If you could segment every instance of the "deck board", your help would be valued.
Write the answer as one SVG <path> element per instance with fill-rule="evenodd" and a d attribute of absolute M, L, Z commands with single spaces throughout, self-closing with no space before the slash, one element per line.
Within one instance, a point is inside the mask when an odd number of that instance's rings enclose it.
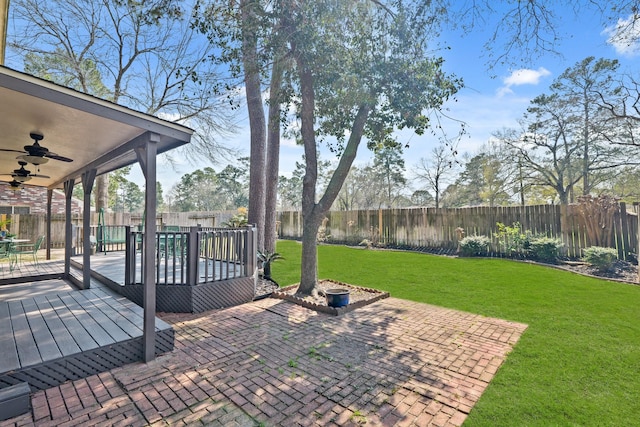
<path fill-rule="evenodd" d="M 70 294 L 60 294 L 59 297 L 61 301 L 65 304 L 79 322 L 79 326 L 87 331 L 98 346 L 105 346 L 114 343 L 115 341 L 106 331 L 99 322 L 94 319 L 89 312 L 82 307 Z"/>
<path fill-rule="evenodd" d="M 116 303 L 115 298 L 104 298 L 107 294 L 103 292 L 96 292 L 92 289 L 82 293 L 86 296 L 90 295 L 93 302 L 96 307 L 116 324 L 131 338 L 139 336 L 142 332 L 141 322 L 137 323 L 124 314 L 131 312 L 121 302 L 114 304 L 110 303 L 112 302 Z M 124 301 L 129 301 L 125 299 Z"/>
<path fill-rule="evenodd" d="M 118 295 L 104 301 L 109 304 L 116 304 L 121 307 L 126 301 L 126 307 L 120 309 L 122 313 L 126 313 L 125 317 L 130 320 L 133 324 L 142 325 L 144 312 L 143 308 L 130 302 L 130 300 L 123 296 Z M 156 331 L 164 330 L 172 327 L 169 324 L 156 317 L 155 322 L 155 327 Z M 92 289 L 90 290 L 100 297 L 107 294 L 103 289 Z"/>
<path fill-rule="evenodd" d="M 127 340 L 131 338 L 131 335 L 126 332 L 109 316 L 105 315 L 99 307 L 95 297 L 92 297 L 91 294 L 84 292 L 76 292 L 68 295 L 72 298 L 81 306 L 84 308 L 89 315 L 109 336 L 114 342 Z"/>
<path fill-rule="evenodd" d="M 98 347 L 98 344 L 86 330 L 82 326 L 79 321 L 67 307 L 61 299 L 57 295 L 47 298 L 49 302 L 55 310 L 58 316 L 76 343 L 79 347 L 81 351 L 87 351 Z"/>
<path fill-rule="evenodd" d="M 49 328 L 38 307 L 33 299 L 28 298 L 22 301 L 22 305 L 35 341 L 41 357 L 42 361 L 46 361 L 62 357 L 62 353 L 58 347 L 54 338 Z"/>
<path fill-rule="evenodd" d="M 61 319 L 57 316 L 53 307 L 47 299 L 43 296 L 38 296 L 33 299 L 55 339 L 57 345 L 62 355 L 65 356 L 82 351 L 71 335 Z"/>
<path fill-rule="evenodd" d="M 20 365 L 14 338 L 13 334 L 13 330 L 10 319 L 8 303 L 4 302 L 0 302 L 0 372 L 9 371 L 17 369 L 21 366 Z"/>
<path fill-rule="evenodd" d="M 42 362 L 34 337 L 30 329 L 21 301 L 10 301 L 8 303 L 11 322 L 13 328 L 17 351 L 21 366 L 36 364 Z"/>

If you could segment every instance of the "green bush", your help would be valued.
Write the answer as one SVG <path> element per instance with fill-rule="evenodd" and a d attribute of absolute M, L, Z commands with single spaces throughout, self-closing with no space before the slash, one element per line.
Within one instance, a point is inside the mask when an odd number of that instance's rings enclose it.
<path fill-rule="evenodd" d="M 487 253 L 490 245 L 490 240 L 487 236 L 482 235 L 478 236 L 468 236 L 460 240 L 460 250 L 463 255 L 468 256 L 472 256 L 483 255 Z"/>
<path fill-rule="evenodd" d="M 501 251 L 507 255 L 512 256 L 515 254 L 526 254 L 528 249 L 529 249 L 531 236 L 530 232 L 523 232 L 520 222 L 513 222 L 511 227 L 499 222 L 496 223 L 497 231 L 495 235 Z"/>
<path fill-rule="evenodd" d="M 599 270 L 603 272 L 608 270 L 612 268 L 614 263 L 617 259 L 617 251 L 612 248 L 593 246 L 587 248 L 583 250 L 584 255 L 583 260 Z"/>
<path fill-rule="evenodd" d="M 555 262 L 558 258 L 559 250 L 563 247 L 563 243 L 558 239 L 546 237 L 534 237 L 530 239 L 529 248 L 529 254 L 535 259 L 548 262 Z"/>

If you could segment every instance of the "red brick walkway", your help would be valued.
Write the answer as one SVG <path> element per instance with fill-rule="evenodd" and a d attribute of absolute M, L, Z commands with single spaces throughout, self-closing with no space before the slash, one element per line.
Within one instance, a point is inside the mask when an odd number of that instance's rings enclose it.
<path fill-rule="evenodd" d="M 32 398 L 33 413 L 0 424 L 51 426 L 84 425 L 125 425 L 290 426 L 373 425 L 460 426 L 525 328 L 525 325 L 393 298 L 388 298 L 340 317 L 319 314 L 284 301 L 268 299 L 236 307 L 194 315 L 164 315 L 164 319 L 174 324 L 176 331 L 176 350 L 148 364 L 134 364 L 34 394 Z"/>

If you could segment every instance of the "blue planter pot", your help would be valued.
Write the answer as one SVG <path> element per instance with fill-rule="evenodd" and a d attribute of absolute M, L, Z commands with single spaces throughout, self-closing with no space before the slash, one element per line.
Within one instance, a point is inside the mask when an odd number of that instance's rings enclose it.
<path fill-rule="evenodd" d="M 345 306 L 349 304 L 349 293 L 350 293 L 349 289 L 339 288 L 329 289 L 325 291 L 327 301 L 327 305 L 334 308 L 341 307 Z"/>

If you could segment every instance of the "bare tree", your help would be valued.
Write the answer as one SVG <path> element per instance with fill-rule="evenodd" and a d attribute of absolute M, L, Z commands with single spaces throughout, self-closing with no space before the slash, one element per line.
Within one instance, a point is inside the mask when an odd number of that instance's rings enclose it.
<path fill-rule="evenodd" d="M 444 190 L 449 183 L 448 178 L 452 176 L 455 171 L 456 164 L 455 156 L 457 153 L 455 147 L 450 144 L 442 143 L 432 149 L 430 158 L 420 158 L 414 172 L 415 178 L 425 183 L 427 188 L 433 191 L 436 209 L 440 207 L 440 198 Z"/>
<path fill-rule="evenodd" d="M 198 158 L 207 157 L 213 162 L 232 152 L 219 139 L 233 129 L 228 100 L 223 94 L 225 87 L 210 59 L 214 51 L 204 37 L 189 26 L 189 13 L 181 8 L 181 3 L 169 0 L 159 0 L 140 2 L 77 0 L 61 0 L 46 2 L 35 0 L 13 0 L 11 15 L 19 31 L 11 35 L 9 46 L 15 54 L 11 57 L 16 63 L 28 55 L 42 59 L 53 58 L 50 68 L 43 66 L 41 76 L 67 85 L 70 80 L 74 88 L 144 112 L 189 125 L 197 130 L 192 147 Z M 106 181 L 99 181 L 97 206 L 106 205 Z M 88 83 L 96 80 L 96 73 L 105 90 L 97 94 Z M 54 65 L 66 64 L 65 69 L 55 69 Z"/>

